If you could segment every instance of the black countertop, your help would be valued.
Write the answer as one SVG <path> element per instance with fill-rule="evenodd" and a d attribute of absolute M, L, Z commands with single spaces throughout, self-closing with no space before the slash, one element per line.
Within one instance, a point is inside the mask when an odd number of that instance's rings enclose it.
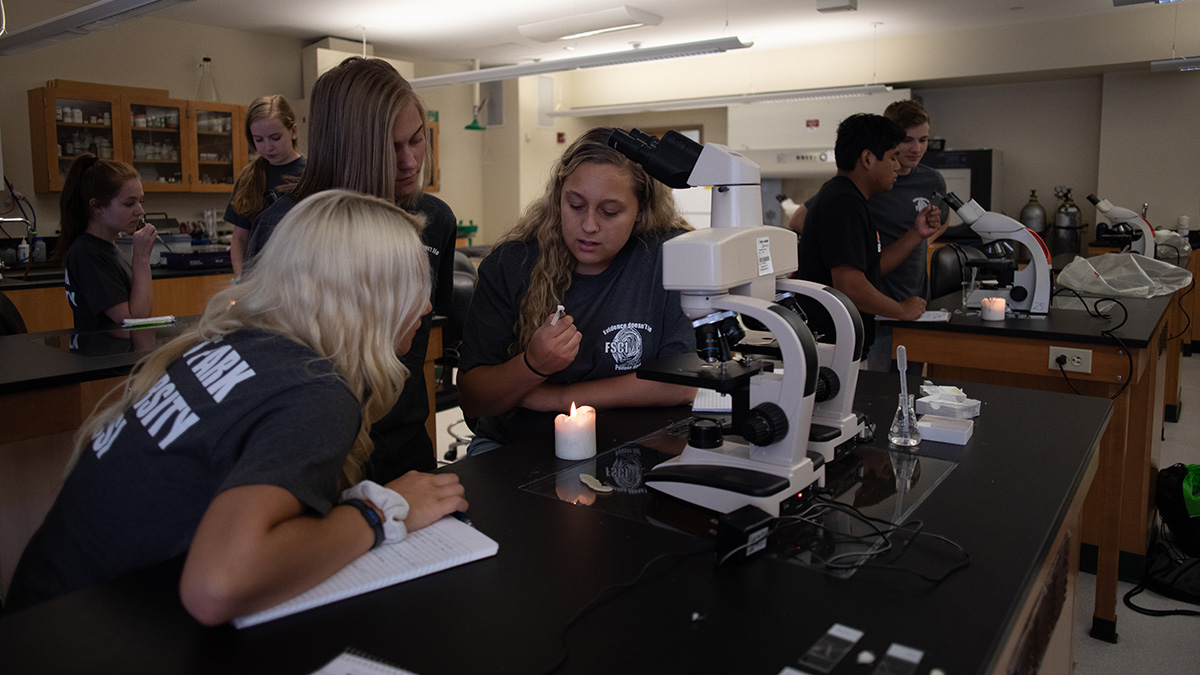
<path fill-rule="evenodd" d="M 1083 309 L 1065 309 L 1053 305 L 1060 302 L 1072 303 L 1075 299 L 1070 293 L 1060 293 L 1052 299 L 1051 310 L 1045 315 L 1026 315 L 1010 316 L 1001 321 L 983 321 L 977 309 L 967 310 L 962 306 L 961 292 L 930 300 L 927 310 L 945 310 L 950 312 L 950 322 L 880 321 L 882 325 L 930 330 L 1049 340 L 1065 340 L 1076 342 L 1111 345 L 1113 340 L 1101 331 L 1110 331 L 1130 348 L 1138 349 L 1147 347 L 1153 338 L 1154 329 L 1167 309 L 1174 296 L 1166 295 L 1146 299 L 1138 298 L 1117 298 L 1129 313 L 1127 319 L 1121 307 L 1108 300 L 1101 300 L 1099 307 L 1100 316 L 1094 316 Z M 1087 305 L 1091 308 L 1098 298 L 1086 297 Z"/>
<path fill-rule="evenodd" d="M 198 317 L 178 317 L 175 323 L 159 326 L 134 329 L 100 328 L 76 331 L 72 329 L 0 336 L 0 394 L 11 393 L 126 375 L 142 357 L 184 331 Z"/>
<path fill-rule="evenodd" d="M 769 555 L 716 569 L 714 553 L 678 556 L 708 549 L 711 541 L 600 508 L 575 505 L 521 488 L 573 466 L 552 456 L 552 435 L 544 434 L 449 466 L 465 483 L 475 525 L 500 543 L 497 556 L 245 630 L 200 627 L 184 612 L 177 597 L 179 563 L 166 563 L 111 584 L 88 589 L 0 619 L 0 662 L 13 672 L 310 673 L 349 646 L 418 673 L 543 673 L 566 652 L 565 673 L 777 673 L 797 660 L 835 622 L 865 631 L 863 639 L 833 673 L 867 672 L 853 660 L 860 648 L 882 657 L 893 642 L 925 651 L 918 673 L 936 667 L 957 675 L 991 672 L 1088 467 L 1112 408 L 1109 400 L 967 383 L 966 392 L 984 403 L 971 440 L 963 447 L 923 441 L 919 454 L 956 463 L 913 514 L 928 531 L 956 541 L 970 553 L 971 565 L 937 585 L 898 570 L 864 569 L 849 579 L 834 579 Z M 609 448 L 689 416 L 686 408 L 601 411 L 598 420 L 598 447 Z M 899 388 L 895 377 L 863 372 L 858 389 L 858 407 L 879 423 L 879 439 L 860 452 L 881 452 Z M 564 636 L 564 625 L 604 589 L 633 578 L 649 563 L 646 580 L 583 615 Z M 695 508 L 649 491 L 653 514 L 682 509 L 703 517 Z M 933 543 L 917 543 L 905 563 L 940 558 Z"/>
<path fill-rule="evenodd" d="M 23 280 L 25 270 L 23 266 L 5 269 L 3 277 L 0 281 L 0 291 L 13 291 L 64 286 L 63 269 L 48 267 L 43 264 L 37 265 L 31 270 L 28 281 Z M 163 266 L 151 267 L 153 279 L 165 279 L 226 274 L 233 274 L 232 266 L 205 268 L 176 269 Z"/>

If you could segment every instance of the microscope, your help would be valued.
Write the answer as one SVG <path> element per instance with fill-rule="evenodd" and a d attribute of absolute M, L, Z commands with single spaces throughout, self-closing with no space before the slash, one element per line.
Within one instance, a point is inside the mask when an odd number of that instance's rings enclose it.
<path fill-rule="evenodd" d="M 797 239 L 792 230 L 761 226 L 760 171 L 755 163 L 719 144 L 699 144 L 671 130 L 660 139 L 635 131 L 614 131 L 608 144 L 644 167 L 651 176 L 673 188 L 712 186 L 712 227 L 679 235 L 663 244 L 664 288 L 680 292 L 683 311 L 694 323 L 699 359 L 688 353 L 646 365 L 638 371 L 638 377 L 713 389 L 733 395 L 733 434 L 726 438 L 724 426 L 715 419 L 693 419 L 688 446 L 680 455 L 655 467 L 643 477 L 647 486 L 723 514 L 751 504 L 777 517 L 800 507 L 809 489 L 824 484 L 824 458 L 807 450 L 818 380 L 818 348 L 810 329 L 794 311 L 775 302 L 777 281 L 797 269 Z M 756 321 L 775 337 L 784 365 L 782 374 L 774 372 L 770 362 L 749 356 L 736 361 L 732 352 L 745 335 L 738 315 Z"/>
<path fill-rule="evenodd" d="M 1086 198 L 1097 207 L 1098 211 L 1109 219 L 1111 225 L 1104 233 L 1100 225 L 1097 226 L 1097 240 L 1104 236 L 1119 242 L 1123 249 L 1152 258 L 1156 257 L 1155 235 L 1152 227 L 1145 217 L 1125 208 L 1114 206 L 1106 199 L 1098 199 L 1093 193 Z"/>
<path fill-rule="evenodd" d="M 967 307 L 980 308 L 981 299 L 987 297 L 1004 297 L 1009 308 L 1031 314 L 1046 314 L 1049 310 L 1051 287 L 1051 256 L 1042 238 L 1016 220 L 998 213 L 986 211 L 973 199 L 965 204 L 953 192 L 943 195 L 935 193 L 934 197 L 940 199 L 953 209 L 966 224 L 981 237 L 984 246 L 1006 242 L 1016 243 L 1025 248 L 1031 260 L 1024 268 L 1018 269 L 1015 261 L 997 261 L 993 259 L 981 261 L 968 261 L 968 265 L 994 269 L 997 273 L 999 284 L 995 287 L 972 289 L 967 298 Z"/>

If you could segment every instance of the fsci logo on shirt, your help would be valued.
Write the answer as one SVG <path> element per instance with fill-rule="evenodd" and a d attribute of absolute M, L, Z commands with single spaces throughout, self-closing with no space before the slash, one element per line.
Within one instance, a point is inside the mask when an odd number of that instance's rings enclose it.
<path fill-rule="evenodd" d="M 931 201 L 927 198 L 923 196 L 912 199 L 915 208 L 915 212 L 918 213 L 924 211 L 927 207 L 931 205 Z"/>
<path fill-rule="evenodd" d="M 643 339 L 641 331 L 652 333 L 653 327 L 643 323 L 627 323 L 613 325 L 605 329 L 602 334 L 606 336 L 612 335 L 611 339 L 605 343 L 605 352 L 613 357 L 616 370 L 634 370 L 641 366 L 643 351 Z"/>

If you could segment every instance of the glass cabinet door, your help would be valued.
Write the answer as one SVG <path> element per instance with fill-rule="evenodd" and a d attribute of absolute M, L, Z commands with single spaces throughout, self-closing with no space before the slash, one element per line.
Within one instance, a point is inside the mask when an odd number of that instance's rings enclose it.
<path fill-rule="evenodd" d="M 192 190 L 200 192 L 231 192 L 239 173 L 246 163 L 246 143 L 243 132 L 244 108 L 236 105 L 205 102 L 189 102 L 193 128 L 194 149 Z"/>
<path fill-rule="evenodd" d="M 185 171 L 185 148 L 184 141 L 187 124 L 187 102 L 167 99 L 155 100 L 127 99 L 126 111 L 128 115 L 132 164 L 141 177 L 145 191 L 179 191 L 187 189 L 188 175 Z"/>
<path fill-rule="evenodd" d="M 80 155 L 89 152 L 106 159 L 124 159 L 123 122 L 120 118 L 119 95 L 102 87 L 92 86 L 66 87 L 50 86 L 28 90 L 28 96 L 35 191 L 41 192 L 61 191 L 72 162 Z"/>

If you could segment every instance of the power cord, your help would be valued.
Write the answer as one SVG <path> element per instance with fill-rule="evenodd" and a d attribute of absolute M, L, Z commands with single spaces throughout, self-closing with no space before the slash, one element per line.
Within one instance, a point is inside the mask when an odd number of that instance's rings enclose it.
<path fill-rule="evenodd" d="M 812 506 L 800 514 L 779 519 L 779 530 L 797 524 L 809 525 L 823 531 L 833 542 L 855 542 L 873 545 L 868 550 L 847 552 L 823 557 L 805 539 L 796 540 L 794 550 L 806 553 L 819 564 L 814 565 L 798 557 L 791 557 L 792 561 L 805 567 L 830 576 L 842 576 L 844 572 L 865 568 L 900 571 L 912 574 L 925 581 L 937 584 L 970 565 L 970 555 L 962 546 L 944 536 L 924 531 L 924 521 L 915 520 L 900 524 L 869 516 L 852 506 L 834 501 L 830 496 L 819 491 Z M 919 537 L 927 537 L 947 544 L 962 558 L 938 574 L 928 575 L 914 568 L 895 564 L 903 558 L 913 544 Z M 873 532 L 863 535 L 852 535 L 835 531 L 813 518 L 829 510 L 842 512 L 868 526 Z M 909 533 L 905 542 L 897 547 L 892 540 L 893 534 Z M 893 550 L 897 551 L 889 563 L 873 562 Z"/>
<path fill-rule="evenodd" d="M 604 588 L 590 601 L 583 606 L 564 624 L 560 634 L 562 653 L 553 665 L 541 672 L 547 674 L 555 672 L 564 665 L 569 657 L 569 647 L 567 643 L 567 635 L 570 628 L 587 614 L 603 604 L 649 580 L 644 578 L 651 567 L 660 561 L 674 559 L 671 563 L 659 572 L 659 576 L 663 575 L 687 558 L 712 552 L 714 547 L 709 545 L 695 551 L 683 553 L 664 553 L 653 557 L 644 564 L 634 578 L 628 581 L 612 584 Z"/>
<path fill-rule="evenodd" d="M 1185 292 L 1181 294 L 1176 300 L 1180 310 L 1183 314 L 1186 320 L 1185 324 L 1181 332 L 1173 336 L 1168 336 L 1168 341 L 1178 339 L 1189 332 L 1191 324 L 1191 318 L 1183 303 L 1183 298 L 1194 292 L 1195 288 L 1195 277 L 1192 281 Z"/>
<path fill-rule="evenodd" d="M 1073 289 L 1061 287 L 1053 293 L 1052 297 L 1057 296 L 1060 291 L 1068 291 L 1076 297 L 1090 316 L 1107 320 L 1112 318 L 1111 315 L 1100 311 L 1100 302 L 1109 301 L 1123 310 L 1124 316 L 1117 325 L 1101 330 L 1100 334 L 1110 338 L 1120 347 L 1126 356 L 1128 364 L 1127 375 L 1119 389 L 1109 399 L 1114 400 L 1122 394 L 1129 385 L 1133 377 L 1134 365 L 1131 352 L 1127 345 L 1114 333 L 1128 322 L 1129 314 L 1127 307 L 1115 298 L 1104 297 L 1096 299 L 1090 308 L 1086 299 Z M 1066 358 L 1060 355 L 1055 361 L 1059 366 L 1064 379 L 1073 392 L 1079 395 L 1064 368 Z"/>

